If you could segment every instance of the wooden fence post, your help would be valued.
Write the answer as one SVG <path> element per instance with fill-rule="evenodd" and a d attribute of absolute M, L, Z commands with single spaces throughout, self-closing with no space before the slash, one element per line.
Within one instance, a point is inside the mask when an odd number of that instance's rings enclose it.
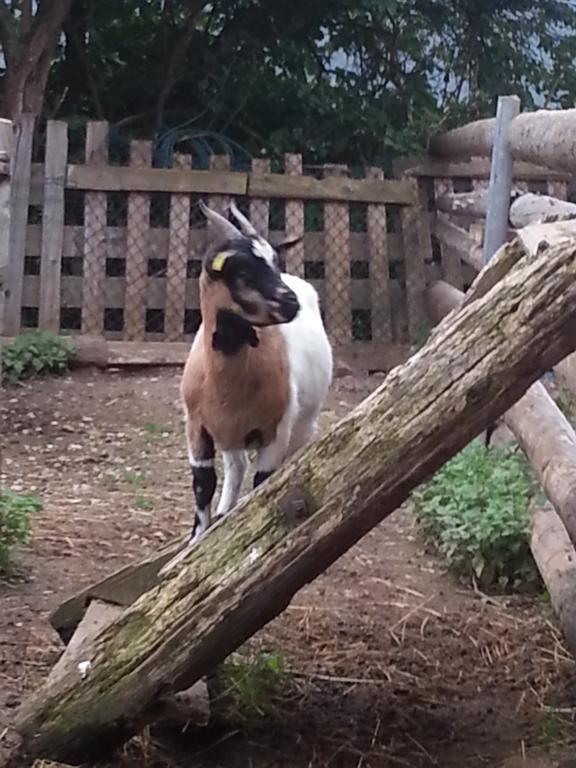
<path fill-rule="evenodd" d="M 167 341 L 177 341 L 183 338 L 184 330 L 187 268 L 189 244 L 190 216 L 191 200 L 189 194 L 172 194 L 170 204 L 169 237 L 166 282 L 165 317 L 165 335 Z M 173 168 L 191 169 L 191 155 L 175 154 L 173 160 Z"/>
<path fill-rule="evenodd" d="M 325 288 L 326 294 L 325 307 L 326 321 L 328 333 L 333 343 L 345 345 L 352 341 L 352 309 L 351 304 L 349 204 L 343 203 L 326 202 L 324 208 L 325 266 Z M 324 177 L 345 177 L 348 171 L 347 166 L 337 165 L 326 165 L 324 173 Z"/>
<path fill-rule="evenodd" d="M 35 118 L 33 114 L 23 113 L 15 133 L 11 169 L 12 182 L 11 189 L 10 255 L 6 273 L 6 287 L 4 333 L 10 336 L 15 335 L 19 332 L 21 324 L 22 297 L 27 229 L 31 179 L 31 167 Z"/>
<path fill-rule="evenodd" d="M 2 380 L 2 337 L 4 333 L 4 323 L 5 299 L 7 287 L 6 280 L 7 271 L 10 260 L 10 241 L 11 201 L 11 170 L 12 148 L 12 121 L 0 118 L 0 385 Z"/>
<path fill-rule="evenodd" d="M 297 200 L 287 200 L 285 206 L 285 231 L 286 237 L 304 237 L 305 226 L 304 215 L 304 202 Z M 305 258 L 304 241 L 302 240 L 287 251 L 286 258 L 286 267 L 287 271 L 300 277 L 304 278 Z M 285 174 L 295 176 L 301 176 L 303 171 L 302 155 L 286 153 L 284 157 Z"/>
<path fill-rule="evenodd" d="M 507 238 L 513 164 L 511 152 L 509 148 L 507 135 L 510 124 L 520 111 L 520 99 L 516 96 L 499 97 L 498 102 L 492 156 L 487 215 L 484 240 L 483 261 L 485 265 Z"/>
<path fill-rule="evenodd" d="M 68 149 L 68 126 L 66 122 L 50 120 L 48 124 L 45 156 L 44 197 L 40 272 L 39 328 L 58 333 L 60 328 L 61 284 L 61 265 L 64 231 L 65 185 Z"/>
<path fill-rule="evenodd" d="M 106 260 L 107 194 L 101 191 L 88 191 L 85 196 L 84 211 L 84 263 L 82 305 L 82 334 L 102 335 L 104 328 Z M 85 163 L 92 166 L 106 166 L 108 159 L 108 123 L 104 121 L 90 121 L 86 128 Z"/>

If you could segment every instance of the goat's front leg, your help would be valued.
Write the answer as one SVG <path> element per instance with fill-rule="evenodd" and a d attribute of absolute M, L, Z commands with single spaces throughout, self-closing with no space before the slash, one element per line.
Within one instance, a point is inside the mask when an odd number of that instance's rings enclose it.
<path fill-rule="evenodd" d="M 187 417 L 186 426 L 186 432 L 189 460 L 191 468 L 196 509 L 192 531 L 189 543 L 193 543 L 197 539 L 207 530 L 211 522 L 211 504 L 216 489 L 217 479 L 214 465 L 215 453 L 213 439 L 203 426 L 194 423 L 191 419 Z"/>
<path fill-rule="evenodd" d="M 237 503 L 247 467 L 247 456 L 244 450 L 230 451 L 223 452 L 222 457 L 224 468 L 224 478 L 222 490 L 216 513 L 216 519 L 222 517 L 230 511 Z"/>

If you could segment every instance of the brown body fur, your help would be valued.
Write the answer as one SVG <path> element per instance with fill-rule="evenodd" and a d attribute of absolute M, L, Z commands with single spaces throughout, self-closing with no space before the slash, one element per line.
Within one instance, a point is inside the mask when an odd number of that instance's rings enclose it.
<path fill-rule="evenodd" d="M 246 448 L 246 437 L 256 430 L 260 433 L 263 445 L 267 445 L 275 438 L 278 425 L 287 408 L 289 400 L 288 365 L 284 341 L 279 328 L 271 326 L 257 330 L 259 345 L 255 347 L 246 346 L 236 356 L 228 357 L 212 350 L 212 335 L 215 329 L 217 309 L 226 308 L 234 309 L 230 295 L 225 286 L 210 281 L 204 273 L 200 280 L 202 323 L 190 351 L 181 382 L 181 393 L 187 412 L 186 426 L 190 443 L 194 449 L 200 439 L 200 433 L 202 426 L 210 435 L 219 450 L 240 450 Z"/>

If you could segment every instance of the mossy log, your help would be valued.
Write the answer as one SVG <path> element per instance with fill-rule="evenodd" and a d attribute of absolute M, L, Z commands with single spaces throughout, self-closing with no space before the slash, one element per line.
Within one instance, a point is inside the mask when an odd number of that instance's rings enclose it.
<path fill-rule="evenodd" d="M 53 684 L 40 687 L 20 709 L 17 722 L 27 754 L 72 762 L 93 761 L 155 718 L 155 704 L 163 693 L 191 686 L 287 606 L 294 594 L 323 571 L 409 497 L 409 493 L 517 401 L 537 378 L 576 347 L 576 245 L 574 240 L 531 257 L 516 241 L 505 248 L 519 260 L 502 280 L 438 326 L 426 345 L 405 364 L 395 368 L 371 396 L 318 440 L 297 455 L 194 546 L 180 564 L 155 587 L 143 594 L 113 622 L 75 652 L 85 675 L 75 666 Z"/>

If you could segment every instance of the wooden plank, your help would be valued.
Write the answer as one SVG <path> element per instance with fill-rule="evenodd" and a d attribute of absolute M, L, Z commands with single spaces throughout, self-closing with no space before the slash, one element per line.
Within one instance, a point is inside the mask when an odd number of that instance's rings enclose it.
<path fill-rule="evenodd" d="M 444 280 L 456 288 L 462 291 L 463 285 L 461 255 L 450 244 L 440 241 L 442 270 Z M 454 196 L 454 185 L 452 179 L 446 178 L 439 178 L 434 181 L 434 190 L 436 200 Z"/>
<path fill-rule="evenodd" d="M 6 292 L 4 325 L 6 334 L 16 334 L 20 330 L 24 268 L 31 174 L 31 164 L 35 118 L 32 114 L 22 113 L 16 133 L 13 149 L 11 196 L 10 251 L 10 257 L 5 276 L 5 288 Z"/>
<path fill-rule="evenodd" d="M 367 237 L 368 241 L 370 296 L 372 342 L 392 342 L 391 308 L 390 297 L 388 252 L 387 241 L 387 219 L 385 206 L 381 205 L 369 204 L 367 211 Z M 367 177 L 378 181 L 383 178 L 383 170 L 374 167 L 367 170 Z"/>
<path fill-rule="evenodd" d="M 326 177 L 320 180 L 310 176 L 295 176 L 284 174 L 271 174 L 260 176 L 250 176 L 248 180 L 248 195 L 252 197 L 261 197 L 303 200 L 321 200 L 333 202 L 357 202 L 408 205 L 414 204 L 413 191 L 405 180 L 383 180 L 355 179 L 339 177 Z"/>
<path fill-rule="evenodd" d="M 211 155 L 209 164 L 211 172 L 217 172 L 228 171 L 230 167 L 230 157 L 227 155 Z M 223 214 L 225 214 L 230 201 L 229 194 L 212 194 L 209 199 L 209 206 L 213 209 Z"/>
<path fill-rule="evenodd" d="M 165 334 L 167 341 L 176 341 L 184 337 L 184 326 L 187 264 L 189 251 L 188 247 L 190 223 L 190 196 L 186 194 L 173 194 L 171 198 L 170 209 L 169 244 L 168 251 L 166 285 Z M 191 162 L 191 155 L 174 154 L 173 165 L 181 169 L 190 168 Z"/>
<path fill-rule="evenodd" d="M 148 241 L 150 225 L 150 194 L 138 192 L 131 192 L 128 200 L 126 271 L 126 288 L 124 314 L 124 339 L 129 340 L 143 339 L 145 334 L 145 302 L 147 279 L 148 249 Z M 151 160 L 151 143 L 146 141 L 132 141 L 130 147 L 130 162 L 133 167 L 150 165 Z"/>
<path fill-rule="evenodd" d="M 64 195 L 68 147 L 67 122 L 50 120 L 47 125 L 44 204 L 42 222 L 42 243 L 40 269 L 39 327 L 57 334 L 60 328 L 60 288 L 65 204 Z"/>
<path fill-rule="evenodd" d="M 285 229 L 287 238 L 304 237 L 304 205 L 302 201 L 289 199 L 285 204 Z M 304 242 L 303 240 L 286 251 L 286 272 L 304 278 L 305 260 Z M 301 155 L 286 153 L 284 157 L 285 173 L 290 176 L 301 177 L 303 168 Z"/>
<path fill-rule="evenodd" d="M 330 202 L 325 204 L 324 211 L 325 246 L 325 301 L 324 308 L 327 330 L 332 342 L 336 344 L 348 344 L 352 339 L 352 320 L 350 290 L 350 269 L 349 246 L 350 237 L 349 208 L 347 204 Z M 346 166 L 327 166 L 325 173 L 336 176 L 339 181 L 348 170 Z"/>
<path fill-rule="evenodd" d="M 106 273 L 107 201 L 106 192 L 88 191 L 85 196 L 83 241 L 84 275 L 82 310 L 82 334 L 98 334 L 103 332 L 104 314 L 104 282 Z M 85 156 L 85 164 L 97 167 L 105 166 L 108 160 L 108 123 L 104 121 L 90 121 L 87 125 L 86 133 Z"/>
<path fill-rule="evenodd" d="M 423 158 L 411 167 L 404 170 L 405 175 L 410 176 L 453 178 L 469 178 L 490 179 L 490 161 L 486 158 L 474 158 L 465 162 L 450 162 Z M 571 178 L 570 174 L 553 171 L 547 168 L 516 160 L 513 165 L 513 179 L 520 181 L 543 180 L 552 180 L 567 181 Z"/>
<path fill-rule="evenodd" d="M 84 250 L 84 226 L 66 225 L 64 229 L 63 257 L 83 259 Z M 125 227 L 107 227 L 105 233 L 105 249 L 107 258 L 123 260 L 126 256 L 126 243 L 127 233 Z M 149 230 L 149 258 L 168 259 L 169 227 L 154 227 Z M 324 261 L 324 232 L 308 232 L 304 236 L 304 244 L 307 261 Z M 367 232 L 350 232 L 350 259 L 357 261 L 369 261 L 369 245 Z M 41 226 L 36 224 L 28 225 L 26 251 L 26 256 L 39 257 L 41 252 Z M 398 232 L 388 232 L 388 259 L 391 264 L 402 261 L 402 242 Z M 189 231 L 188 245 L 189 253 L 199 253 L 203 249 L 205 238 L 204 230 L 192 227 Z M 269 232 L 270 243 L 280 243 L 285 237 L 285 231 L 273 230 Z"/>
<path fill-rule="evenodd" d="M 461 280 L 463 273 L 461 259 L 479 271 L 482 266 L 482 253 L 478 246 L 478 242 L 465 230 L 459 227 L 444 215 L 439 214 L 432 220 L 432 230 L 442 247 L 442 253 L 449 252 L 453 253 L 458 259 L 460 267 L 459 275 Z M 462 289 L 446 278 L 447 272 L 443 265 L 443 279 L 455 288 Z"/>
<path fill-rule="evenodd" d="M 421 236 L 420 205 L 402 207 L 400 212 L 405 266 L 405 277 L 409 339 L 413 343 L 418 336 L 426 322 L 425 292 L 425 260 L 424 255 L 426 246 L 421 241 Z M 415 188 L 415 194 L 418 194 L 418 181 L 413 177 L 412 182 Z"/>
<path fill-rule="evenodd" d="M 270 203 L 269 199 L 261 198 L 253 198 L 250 202 L 250 221 L 258 233 L 265 238 L 269 239 L 269 217 Z M 252 174 L 256 176 L 264 174 L 270 173 L 270 160 L 262 158 L 256 158 L 252 160 Z"/>
<path fill-rule="evenodd" d="M 85 165 L 68 165 L 67 188 L 100 191 L 147 192 L 161 192 L 187 194 L 196 193 L 234 195 L 246 195 L 248 174 L 238 172 L 227 172 L 169 169 L 130 166 L 126 167 L 108 166 L 96 168 Z"/>
<path fill-rule="evenodd" d="M 10 164 L 13 142 L 12 121 L 0 118 L 0 157 L 7 159 L 7 163 L 0 174 L 0 337 L 4 332 L 4 320 L 7 283 L 7 273 L 10 261 L 10 236 L 11 214 L 11 187 Z M 0 385 L 1 383 L 1 364 L 2 357 L 0 344 Z"/>
<path fill-rule="evenodd" d="M 551 181 L 549 180 L 547 184 L 547 194 L 553 197 L 563 201 L 567 201 L 567 183 L 564 181 Z"/>

